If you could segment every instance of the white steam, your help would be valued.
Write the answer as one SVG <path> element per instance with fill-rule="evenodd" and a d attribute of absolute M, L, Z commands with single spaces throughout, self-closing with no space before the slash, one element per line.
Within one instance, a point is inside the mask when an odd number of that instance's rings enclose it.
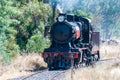
<path fill-rule="evenodd" d="M 65 12 L 66 11 L 72 11 L 76 6 L 77 8 L 77 4 L 78 5 L 80 0 L 62 0 L 62 6 Z"/>
<path fill-rule="evenodd" d="M 53 3 L 57 3 L 57 8 L 61 14 L 62 13 L 68 11 L 72 11 L 76 6 L 77 8 L 77 4 L 78 6 L 81 0 L 51 0 L 50 3 L 55 4 Z"/>
<path fill-rule="evenodd" d="M 63 7 L 62 6 L 58 4 L 57 6 L 57 10 L 58 9 L 60 13 L 63 13 Z"/>

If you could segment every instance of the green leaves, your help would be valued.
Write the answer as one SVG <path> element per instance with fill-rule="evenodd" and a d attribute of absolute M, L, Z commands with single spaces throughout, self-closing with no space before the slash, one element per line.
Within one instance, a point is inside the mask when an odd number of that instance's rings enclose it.
<path fill-rule="evenodd" d="M 44 27 L 46 21 L 49 17 L 50 14 L 51 16 L 51 9 L 49 5 L 47 4 L 45 4 L 36 0 L 4 0 L 0 0 L 0 55 L 2 55 L 2 59 L 4 63 L 9 63 L 13 57 L 14 57 L 18 54 L 20 50 L 26 50 L 30 52 L 34 52 L 39 53 L 37 52 L 42 52 L 44 48 L 45 48 L 48 43 L 43 37 L 43 33 Z"/>
<path fill-rule="evenodd" d="M 21 50 L 26 50 L 26 46 L 29 41 L 30 38 L 38 33 L 42 33 L 41 36 L 43 33 L 44 26 L 45 24 L 45 20 L 48 19 L 48 18 L 51 13 L 50 6 L 47 4 L 41 3 L 43 2 L 39 2 L 35 0 L 33 1 L 31 1 L 27 2 L 26 6 L 25 4 L 20 4 L 22 5 L 18 8 L 21 10 L 21 14 L 17 16 L 17 18 L 20 22 L 19 26 L 18 24 L 16 28 L 18 33 L 17 32 L 17 36 L 16 40 L 17 38 L 17 43 L 20 47 Z M 33 48 L 32 50 L 34 51 Z"/>
<path fill-rule="evenodd" d="M 105 0 L 107 1 L 103 0 L 98 0 L 100 1 L 94 0 L 81 0 L 80 2 L 81 4 L 79 10 L 80 8 L 80 11 L 82 11 L 88 14 L 90 14 L 90 15 L 92 18 L 92 24 L 95 29 L 95 30 L 100 31 L 101 35 L 101 38 L 104 39 L 109 39 L 115 37 L 113 38 L 118 38 L 119 36 L 117 35 L 120 35 L 119 31 L 120 25 L 118 25 L 118 24 L 120 20 L 120 15 L 119 17 L 120 13 L 120 1 L 118 0 Z M 81 15 L 82 12 L 81 12 L 80 12 Z"/>
<path fill-rule="evenodd" d="M 19 52 L 19 48 L 16 43 L 15 37 L 17 33 L 17 31 L 13 28 L 15 27 L 11 25 L 15 25 L 19 23 L 19 21 L 15 19 L 12 19 L 11 16 L 16 14 L 18 14 L 14 12 L 15 8 L 13 6 L 12 8 L 12 3 L 11 1 L 1 0 L 0 1 L 0 6 L 1 4 L 0 9 L 0 55 L 2 55 L 3 62 L 5 63 L 7 62 L 8 64 L 13 56 L 14 54 L 14 56 Z"/>
<path fill-rule="evenodd" d="M 44 39 L 42 35 L 41 34 L 37 34 L 33 36 L 28 40 L 27 46 L 26 44 L 27 51 L 32 52 L 34 52 L 39 53 L 43 51 L 46 46 L 47 48 L 47 44 L 45 44 L 49 42 L 48 41 Z"/>

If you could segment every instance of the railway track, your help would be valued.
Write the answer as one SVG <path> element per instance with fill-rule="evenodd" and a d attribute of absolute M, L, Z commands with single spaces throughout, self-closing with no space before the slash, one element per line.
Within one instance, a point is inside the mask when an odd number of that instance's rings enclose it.
<path fill-rule="evenodd" d="M 65 73 L 69 70 L 63 70 L 65 71 L 61 70 L 55 71 L 50 71 L 47 69 L 45 70 L 39 71 L 27 76 L 23 76 L 18 78 L 10 79 L 11 80 L 63 80 L 64 77 L 65 79 Z"/>
<path fill-rule="evenodd" d="M 62 73 L 66 73 L 68 71 L 66 70 L 62 72 L 59 72 L 52 77 L 50 77 L 52 78 L 48 80 L 60 80 L 61 76 L 66 77 L 62 75 L 64 74 Z"/>
<path fill-rule="evenodd" d="M 63 72 L 64 73 L 67 71 L 43 71 L 45 72 L 38 73 L 28 76 L 21 80 L 61 80 L 59 79 L 63 80 L 61 79 L 64 78 Z"/>
<path fill-rule="evenodd" d="M 67 70 L 60 70 L 54 71 L 50 71 L 47 69 L 33 73 L 33 74 L 26 76 L 18 77 L 20 78 L 10 79 L 11 80 L 63 80 L 66 76 L 67 71 L 70 75 L 70 80 L 73 80 L 73 76 L 75 72 L 74 68 L 71 69 Z M 94 63 L 98 65 L 105 62 L 113 62 L 111 61 L 115 62 L 113 61 L 119 61 L 120 63 L 120 57 L 115 57 L 113 58 L 103 59 L 99 61 L 96 63 Z M 77 70 L 80 70 L 81 66 L 80 68 Z"/>
<path fill-rule="evenodd" d="M 21 80 L 26 80 L 30 77 L 35 75 L 38 74 L 48 71 L 48 69 L 44 69 L 46 70 L 39 71 L 26 77 Z"/>
<path fill-rule="evenodd" d="M 119 59 L 120 61 L 120 57 L 110 57 L 112 58 L 104 59 L 103 59 L 98 62 L 108 61 L 115 60 Z"/>
<path fill-rule="evenodd" d="M 112 58 L 102 59 L 95 64 L 97 64 L 111 62 L 109 63 L 113 63 L 118 62 L 116 63 L 120 62 L 120 57 L 110 57 Z"/>

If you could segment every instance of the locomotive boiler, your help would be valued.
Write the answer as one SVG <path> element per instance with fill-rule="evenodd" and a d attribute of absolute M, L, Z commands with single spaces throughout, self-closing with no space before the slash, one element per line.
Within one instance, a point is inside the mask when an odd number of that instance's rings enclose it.
<path fill-rule="evenodd" d="M 100 59 L 99 50 L 99 32 L 94 32 L 90 23 L 89 20 L 81 16 L 73 15 L 63 14 L 59 14 L 59 15 L 56 20 L 57 20 L 50 28 L 50 38 L 51 44 L 49 48 L 44 49 L 44 53 L 43 51 L 42 56 L 44 59 L 44 60 L 47 64 L 49 69 L 68 69 L 75 66 L 76 67 L 83 64 L 88 65 L 92 64 L 92 62 L 97 61 Z M 45 36 L 47 32 L 48 32 L 45 28 Z"/>

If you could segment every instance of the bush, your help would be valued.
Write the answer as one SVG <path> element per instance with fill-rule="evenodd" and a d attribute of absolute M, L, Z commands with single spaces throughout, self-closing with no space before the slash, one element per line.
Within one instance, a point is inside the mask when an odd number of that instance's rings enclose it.
<path fill-rule="evenodd" d="M 39 53 L 43 51 L 45 47 L 47 47 L 49 44 L 48 45 L 49 41 L 45 39 L 44 39 L 42 35 L 38 34 L 37 34 L 33 36 L 28 40 L 28 42 L 26 46 L 28 52 L 36 52 L 34 53 L 38 52 Z"/>

